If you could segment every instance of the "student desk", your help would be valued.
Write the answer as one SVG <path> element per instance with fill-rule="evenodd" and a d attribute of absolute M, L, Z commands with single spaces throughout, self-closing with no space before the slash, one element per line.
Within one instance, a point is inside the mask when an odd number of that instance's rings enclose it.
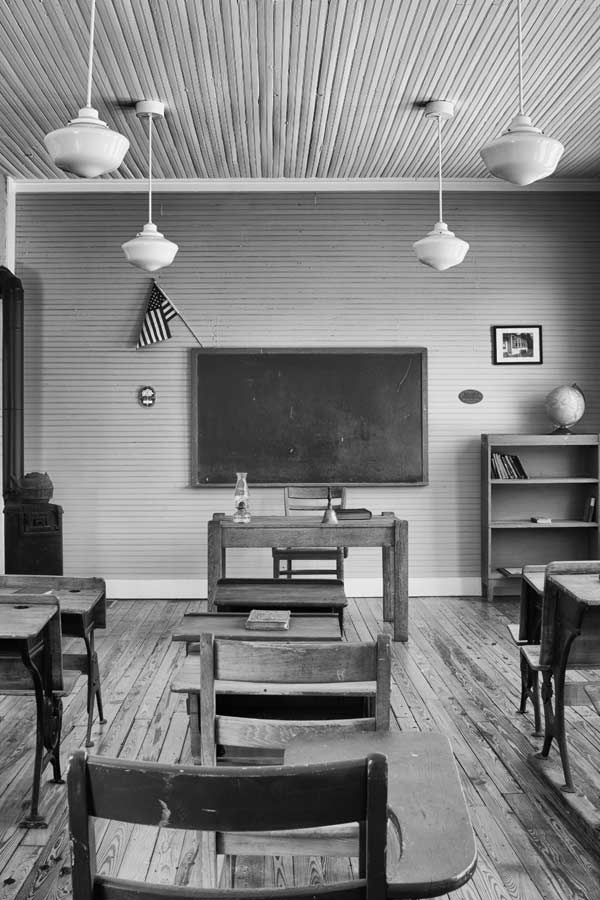
<path fill-rule="evenodd" d="M 587 574 L 547 574 L 539 650 L 539 667 L 542 672 L 542 697 L 544 704 L 544 742 L 540 757 L 547 758 L 553 738 L 558 741 L 567 791 L 574 790 L 568 755 L 564 711 L 565 705 L 583 705 L 591 703 L 600 711 L 600 682 L 596 679 L 590 682 L 564 683 L 567 668 L 584 669 L 600 669 L 600 583 L 597 563 L 590 563 L 597 571 Z M 555 703 L 551 702 L 554 688 Z"/>
<path fill-rule="evenodd" d="M 244 626 L 248 616 L 232 613 L 187 613 L 180 624 L 173 630 L 172 637 L 173 641 L 185 641 L 188 646 L 198 641 L 201 633 L 213 633 L 215 637 L 230 639 L 272 641 L 282 640 L 289 641 L 341 641 L 342 637 L 337 615 L 333 614 L 291 615 L 289 629 L 282 630 L 264 629 L 248 629 Z"/>
<path fill-rule="evenodd" d="M 366 520 L 341 520 L 336 524 L 323 524 L 320 516 L 253 516 L 249 524 L 235 524 L 232 517 L 216 512 L 208 524 L 208 611 L 214 611 L 217 582 L 226 576 L 226 552 L 228 548 L 277 547 L 285 546 L 304 547 L 381 547 L 383 582 L 383 621 L 393 622 L 393 640 L 406 641 L 408 637 L 408 522 L 398 519 L 392 512 L 385 512 Z"/>
<path fill-rule="evenodd" d="M 363 757 L 372 752 L 384 753 L 388 762 L 388 803 L 387 900 L 400 900 L 439 896 L 460 887 L 470 879 L 475 869 L 477 857 L 474 835 L 454 758 L 448 739 L 439 733 L 377 732 L 330 738 L 323 734 L 314 740 L 296 739 L 287 746 L 284 757 L 285 764 L 305 764 Z"/>
<path fill-rule="evenodd" d="M 0 576 L 0 595 L 52 592 L 60 602 L 61 627 L 63 636 L 81 638 L 84 642 L 86 654 L 64 654 L 62 666 L 66 669 L 81 672 L 87 675 L 88 682 L 87 699 L 87 710 L 88 716 L 85 747 L 93 746 L 91 735 L 95 700 L 97 704 L 100 723 L 105 723 L 102 706 L 98 660 L 94 645 L 94 629 L 106 627 L 106 601 L 105 582 L 102 578 L 84 577 L 9 574 Z"/>
<path fill-rule="evenodd" d="M 60 744 L 62 717 L 62 701 L 59 694 L 64 690 L 62 664 L 61 632 L 58 601 L 56 597 L 26 594 L 18 598 L 0 597 L 0 693 L 34 693 L 36 704 L 36 742 L 31 807 L 30 814 L 22 821 L 22 827 L 47 827 L 44 818 L 38 814 L 41 774 L 47 764 L 51 763 L 55 782 L 62 783 L 60 767 Z"/>

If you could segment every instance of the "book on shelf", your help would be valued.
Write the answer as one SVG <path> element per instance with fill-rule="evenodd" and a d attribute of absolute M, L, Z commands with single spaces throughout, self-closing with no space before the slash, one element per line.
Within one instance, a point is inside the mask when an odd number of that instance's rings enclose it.
<path fill-rule="evenodd" d="M 539 516 L 532 516 L 529 521 L 540 524 L 552 524 L 552 518 L 548 516 L 541 515 Z"/>
<path fill-rule="evenodd" d="M 343 508 L 341 509 L 336 509 L 336 515 L 339 520 L 353 520 L 368 519 L 372 518 L 372 512 L 366 508 Z"/>
<path fill-rule="evenodd" d="M 245 624 L 246 629 L 251 630 L 288 630 L 290 621 L 290 610 L 253 609 L 250 611 Z"/>
<path fill-rule="evenodd" d="M 591 522 L 595 521 L 596 503 L 596 496 L 589 496 L 586 501 L 584 511 L 583 521 L 587 522 Z"/>
<path fill-rule="evenodd" d="M 515 454 L 502 453 L 495 451 L 491 455 L 491 461 L 492 477 L 502 479 L 525 479 L 528 477 L 519 457 Z"/>

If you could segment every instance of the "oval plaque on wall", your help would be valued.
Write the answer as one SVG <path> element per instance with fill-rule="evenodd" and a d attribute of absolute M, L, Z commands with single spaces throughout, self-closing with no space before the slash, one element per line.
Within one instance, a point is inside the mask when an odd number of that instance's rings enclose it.
<path fill-rule="evenodd" d="M 483 398 L 483 394 L 479 390 L 473 389 L 465 389 L 459 393 L 458 397 L 460 401 L 466 404 L 475 404 L 480 402 Z"/>

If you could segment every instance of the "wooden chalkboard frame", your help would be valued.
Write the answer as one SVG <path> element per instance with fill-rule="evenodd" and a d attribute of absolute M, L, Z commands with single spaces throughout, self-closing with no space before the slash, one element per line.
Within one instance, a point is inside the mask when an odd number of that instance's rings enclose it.
<path fill-rule="evenodd" d="M 232 486 L 237 471 L 247 471 L 249 484 L 259 486 L 280 486 L 286 484 L 337 484 L 351 486 L 424 485 L 428 483 L 427 423 L 427 349 L 422 347 L 278 348 L 194 348 L 191 352 L 192 487 Z"/>

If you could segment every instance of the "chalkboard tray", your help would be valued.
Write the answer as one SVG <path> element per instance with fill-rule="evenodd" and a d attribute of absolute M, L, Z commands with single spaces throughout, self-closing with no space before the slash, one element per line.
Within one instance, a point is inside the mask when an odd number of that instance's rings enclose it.
<path fill-rule="evenodd" d="M 236 471 L 246 471 L 249 485 L 318 484 L 372 485 L 427 484 L 427 352 L 425 348 L 313 348 L 192 349 L 192 486 L 234 485 Z"/>

